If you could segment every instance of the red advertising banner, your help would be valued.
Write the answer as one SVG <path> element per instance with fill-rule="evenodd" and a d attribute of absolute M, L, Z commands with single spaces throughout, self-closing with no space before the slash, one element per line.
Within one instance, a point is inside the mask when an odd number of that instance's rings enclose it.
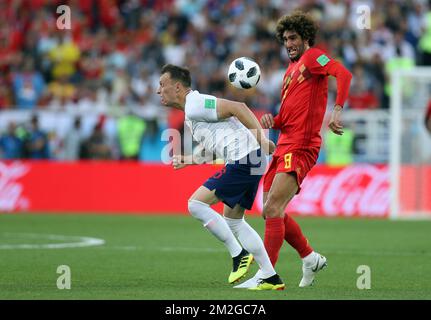
<path fill-rule="evenodd" d="M 208 165 L 192 166 L 176 171 L 171 166 L 160 164 L 145 164 L 137 162 L 63 162 L 36 161 L 32 162 L 0 162 L 0 212 L 15 212 L 23 211 L 34 212 L 53 212 L 131 213 L 142 214 L 154 213 L 165 214 L 187 214 L 187 201 L 196 189 L 209 177 L 223 167 L 219 165 Z M 301 215 L 385 217 L 389 215 L 390 200 L 389 191 L 389 175 L 387 166 L 357 165 L 340 168 L 332 168 L 322 165 L 317 165 L 304 180 L 301 191 L 288 206 L 287 211 Z M 422 184 L 414 184 L 401 202 L 412 206 L 411 194 L 419 193 L 422 209 L 431 212 L 431 197 L 428 193 L 431 179 L 431 167 L 422 168 Z M 262 208 L 262 189 L 260 187 L 252 212 L 259 214 Z M 406 181 L 412 180 L 412 176 L 402 175 Z M 222 209 L 220 204 L 216 209 Z"/>
<path fill-rule="evenodd" d="M 400 193 L 400 210 L 403 217 L 418 216 L 418 215 L 425 216 L 430 216 L 431 208 L 431 165 L 423 165 L 417 164 L 415 165 L 405 165 L 401 167 L 400 172 L 399 195 Z"/>
<path fill-rule="evenodd" d="M 188 167 L 178 171 L 174 170 L 171 166 L 158 164 L 144 164 L 137 162 L 42 162 L 0 162 L 0 211 L 56 211 L 83 212 L 156 213 L 187 213 L 187 200 L 192 194 L 204 181 L 222 167 L 209 165 Z"/>
<path fill-rule="evenodd" d="M 339 168 L 333 168 L 326 166 L 318 166 L 314 167 L 303 182 L 300 193 L 294 197 L 288 206 L 287 212 L 296 213 L 303 215 L 338 216 L 385 217 L 389 215 L 390 200 L 389 179 L 388 166 L 360 165 L 355 165 Z"/>

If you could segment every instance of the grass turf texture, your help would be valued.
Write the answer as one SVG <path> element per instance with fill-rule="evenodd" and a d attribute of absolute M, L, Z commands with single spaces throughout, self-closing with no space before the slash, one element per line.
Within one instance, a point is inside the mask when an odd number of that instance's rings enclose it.
<path fill-rule="evenodd" d="M 327 256 L 329 267 L 318 275 L 316 285 L 309 288 L 297 288 L 301 277 L 301 261 L 293 249 L 284 243 L 276 269 L 286 283 L 285 291 L 263 292 L 234 289 L 226 282 L 231 266 L 231 260 L 223 245 L 213 238 L 197 221 L 187 216 L 130 216 L 1 214 L 0 219 L 0 245 L 31 243 L 59 243 L 59 240 L 28 239 L 19 234 L 28 233 L 94 237 L 106 240 L 105 245 L 94 247 L 55 249 L 0 249 L 0 299 L 155 299 L 160 300 L 177 299 L 223 299 L 250 300 L 259 299 L 427 299 L 431 299 L 431 252 L 429 245 L 431 221 L 397 221 L 354 219 L 296 218 L 315 250 Z M 72 288 L 68 290 L 58 290 L 56 284 L 59 276 L 56 272 L 59 265 L 68 265 L 71 269 Z M 357 267 L 365 264 L 371 268 L 371 290 L 359 290 L 356 286 L 358 276 Z M 262 236 L 264 231 L 263 219 L 249 216 L 248 221 Z M 249 272 L 250 277 L 258 270 L 255 262 Z"/>

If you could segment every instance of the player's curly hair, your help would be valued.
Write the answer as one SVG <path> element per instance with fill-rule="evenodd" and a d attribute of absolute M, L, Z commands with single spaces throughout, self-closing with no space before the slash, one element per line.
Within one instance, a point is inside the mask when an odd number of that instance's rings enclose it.
<path fill-rule="evenodd" d="M 284 43 L 283 39 L 283 35 L 285 31 L 292 31 L 296 32 L 300 35 L 303 40 L 308 40 L 310 47 L 314 45 L 315 41 L 316 34 L 318 30 L 318 27 L 313 18 L 307 13 L 300 11 L 295 11 L 289 15 L 285 15 L 278 20 L 276 28 L 276 38 L 282 43 Z"/>

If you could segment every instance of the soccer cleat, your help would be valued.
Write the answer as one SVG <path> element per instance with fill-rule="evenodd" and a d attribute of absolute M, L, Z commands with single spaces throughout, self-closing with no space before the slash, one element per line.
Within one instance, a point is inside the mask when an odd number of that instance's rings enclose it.
<path fill-rule="evenodd" d="M 261 270 L 259 269 L 257 273 L 251 278 L 247 280 L 242 283 L 235 286 L 232 288 L 239 289 L 248 289 L 254 287 L 256 287 L 259 283 L 260 278 L 261 280 Z"/>
<path fill-rule="evenodd" d="M 265 279 L 259 279 L 257 286 L 252 287 L 247 289 L 252 290 L 283 290 L 285 289 L 285 285 L 281 279 L 278 274 L 277 274 Z"/>
<path fill-rule="evenodd" d="M 304 262 L 302 267 L 303 275 L 303 276 L 300 282 L 299 287 L 305 287 L 313 285 L 315 276 L 318 272 L 326 267 L 327 267 L 327 258 L 317 253 L 316 254 L 316 259 L 314 264 L 310 266 L 306 266 Z"/>
<path fill-rule="evenodd" d="M 246 275 L 249 269 L 251 264 L 253 261 L 253 255 L 249 253 L 244 248 L 241 253 L 237 256 L 233 258 L 233 267 L 232 271 L 229 276 L 228 281 L 230 283 L 234 283 L 238 281 Z"/>

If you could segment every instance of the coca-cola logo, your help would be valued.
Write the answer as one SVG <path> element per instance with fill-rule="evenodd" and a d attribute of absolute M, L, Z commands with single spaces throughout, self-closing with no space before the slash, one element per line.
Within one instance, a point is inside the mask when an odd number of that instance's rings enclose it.
<path fill-rule="evenodd" d="M 29 171 L 29 167 L 21 163 L 17 162 L 13 162 L 9 164 L 3 163 L 5 162 L 0 162 L 0 211 L 24 210 L 29 208 L 29 202 L 27 198 L 23 197 L 23 187 L 21 183 L 17 182 L 17 180 L 25 175 Z"/>
<path fill-rule="evenodd" d="M 312 170 L 303 182 L 300 193 L 294 197 L 287 207 L 287 212 L 291 212 L 298 213 L 302 215 L 319 215 L 334 216 L 338 215 L 347 216 L 368 216 L 383 217 L 388 216 L 390 203 L 389 174 L 387 167 L 379 167 L 371 165 L 356 165 L 347 167 L 335 172 L 330 170 L 323 172 L 313 172 Z M 262 195 L 259 193 L 258 204 L 261 208 L 261 203 Z"/>

